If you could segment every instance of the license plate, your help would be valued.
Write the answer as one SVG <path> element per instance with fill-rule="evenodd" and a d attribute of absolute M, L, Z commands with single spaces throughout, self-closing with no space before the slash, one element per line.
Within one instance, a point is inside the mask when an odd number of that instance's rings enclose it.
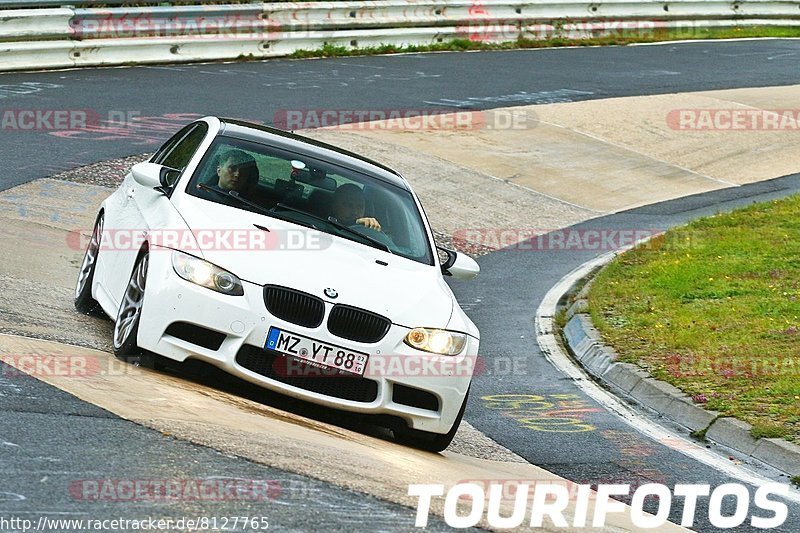
<path fill-rule="evenodd" d="M 266 349 L 276 351 L 286 355 L 305 360 L 329 368 L 333 368 L 361 376 L 364 372 L 369 356 L 366 354 L 323 342 L 274 327 L 270 327 L 266 343 Z"/>

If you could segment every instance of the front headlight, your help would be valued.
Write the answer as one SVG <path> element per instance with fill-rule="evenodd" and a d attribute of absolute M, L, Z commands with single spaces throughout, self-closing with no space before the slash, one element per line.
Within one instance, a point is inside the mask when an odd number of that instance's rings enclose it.
<path fill-rule="evenodd" d="M 224 294 L 240 296 L 244 294 L 242 283 L 237 276 L 206 261 L 178 251 L 173 251 L 172 258 L 172 264 L 175 271 L 180 277 L 190 282 Z"/>
<path fill-rule="evenodd" d="M 405 337 L 405 343 L 414 348 L 425 351 L 443 355 L 457 355 L 463 350 L 466 343 L 466 335 L 462 333 L 438 329 L 434 329 L 418 327 L 411 330 Z"/>

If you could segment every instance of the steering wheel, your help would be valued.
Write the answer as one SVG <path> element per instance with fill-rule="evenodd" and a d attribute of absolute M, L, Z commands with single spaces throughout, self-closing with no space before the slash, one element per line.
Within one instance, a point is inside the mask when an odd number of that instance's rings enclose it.
<path fill-rule="evenodd" d="M 369 228 L 360 224 L 354 224 L 349 226 L 349 228 L 355 231 L 373 239 L 386 245 L 392 248 L 395 246 L 391 238 L 384 232 Z"/>

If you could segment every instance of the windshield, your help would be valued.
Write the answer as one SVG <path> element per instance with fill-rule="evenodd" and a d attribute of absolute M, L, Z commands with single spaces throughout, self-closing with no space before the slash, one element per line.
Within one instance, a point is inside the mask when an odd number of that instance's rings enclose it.
<path fill-rule="evenodd" d="M 433 264 L 431 251 L 420 213 L 410 192 L 371 176 L 311 157 L 256 143 L 222 136 L 216 139 L 187 186 L 187 193 L 209 201 L 263 214 L 309 227 L 429 265 Z"/>

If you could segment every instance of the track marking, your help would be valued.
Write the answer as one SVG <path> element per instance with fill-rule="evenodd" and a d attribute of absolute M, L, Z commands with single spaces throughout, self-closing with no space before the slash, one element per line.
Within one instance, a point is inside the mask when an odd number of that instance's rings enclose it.
<path fill-rule="evenodd" d="M 592 407 L 584 400 L 580 398 L 575 394 L 550 394 L 544 395 L 522 394 L 501 394 L 481 397 L 485 408 L 499 411 L 505 416 L 511 418 L 524 428 L 543 432 L 570 433 L 593 431 L 597 428 L 586 422 L 583 417 L 588 413 L 601 412 L 600 408 Z"/>

